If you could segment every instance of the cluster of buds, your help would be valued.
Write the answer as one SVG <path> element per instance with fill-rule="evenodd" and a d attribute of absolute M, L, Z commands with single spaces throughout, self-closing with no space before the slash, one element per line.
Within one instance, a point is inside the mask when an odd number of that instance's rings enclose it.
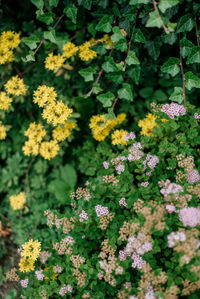
<path fill-rule="evenodd" d="M 144 153 L 139 149 L 142 149 L 142 146 L 140 142 L 136 143 L 135 142 L 129 150 L 128 161 L 137 161 L 141 159 L 144 155 Z"/>
<path fill-rule="evenodd" d="M 161 191 L 160 189 L 161 195 L 162 193 L 164 197 L 166 197 L 170 194 L 174 194 L 178 193 L 183 192 L 183 188 L 179 185 L 174 183 L 170 183 L 172 182 L 168 179 L 167 178 L 166 182 L 160 181 L 158 183 L 160 187 L 162 187 Z"/>
<path fill-rule="evenodd" d="M 186 110 L 184 106 L 182 105 L 180 105 L 176 103 L 172 102 L 173 103 L 169 104 L 162 105 L 162 107 L 161 111 L 168 115 L 171 119 L 174 119 L 175 116 L 185 115 L 186 114 Z"/>
<path fill-rule="evenodd" d="M 88 219 L 88 215 L 83 209 L 80 215 L 79 214 L 80 220 L 79 218 L 80 222 L 83 222 L 84 218 L 86 221 Z"/>
<path fill-rule="evenodd" d="M 186 236 L 184 232 L 178 231 L 177 232 L 173 232 L 169 234 L 167 238 L 168 240 L 168 247 L 172 248 L 173 247 L 177 244 L 176 243 L 180 242 L 184 242 L 186 240 Z"/>
<path fill-rule="evenodd" d="M 97 217 L 99 217 L 103 215 L 108 215 L 109 213 L 108 208 L 100 205 L 96 205 L 98 206 L 95 206 L 95 210 L 97 215 Z"/>
<path fill-rule="evenodd" d="M 126 201 L 125 203 L 125 198 L 121 198 L 119 201 L 119 205 L 122 206 L 126 207 L 127 205 Z"/>

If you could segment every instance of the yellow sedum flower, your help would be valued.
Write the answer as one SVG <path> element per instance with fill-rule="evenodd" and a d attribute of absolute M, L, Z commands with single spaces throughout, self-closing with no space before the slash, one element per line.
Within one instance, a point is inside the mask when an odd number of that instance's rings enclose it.
<path fill-rule="evenodd" d="M 153 135 L 152 133 L 153 129 L 156 125 L 156 119 L 157 117 L 150 113 L 149 113 L 145 119 L 139 121 L 138 124 L 139 127 L 142 128 L 141 133 L 139 134 L 149 136 Z"/>
<path fill-rule="evenodd" d="M 37 156 L 39 152 L 39 144 L 35 142 L 35 141 L 31 139 L 32 140 L 25 141 L 25 143 L 23 147 L 22 148 L 22 149 L 24 153 L 24 155 L 28 156 L 32 155 Z"/>
<path fill-rule="evenodd" d="M 53 135 L 53 139 L 59 142 L 59 141 L 63 141 L 70 136 L 71 132 L 71 130 L 75 127 L 75 123 L 73 122 L 71 122 L 67 121 L 64 126 L 64 128 L 62 128 L 59 126 L 54 129 L 52 135 Z"/>
<path fill-rule="evenodd" d="M 6 137 L 6 128 L 2 123 L 0 120 L 0 140 L 4 140 Z"/>
<path fill-rule="evenodd" d="M 97 53 L 94 51 L 88 48 L 91 47 L 91 43 L 89 42 L 85 42 L 85 43 L 79 46 L 79 52 L 80 50 L 79 55 L 80 59 L 84 61 L 88 61 L 88 60 L 92 59 L 97 56 Z"/>
<path fill-rule="evenodd" d="M 25 95 L 27 90 L 27 89 L 24 83 L 23 79 L 20 79 L 19 76 L 13 76 L 10 80 L 9 79 L 5 85 L 5 90 L 6 88 L 7 93 L 18 96 L 21 95 Z"/>
<path fill-rule="evenodd" d="M 19 210 L 23 208 L 26 201 L 25 194 L 22 192 L 21 192 L 17 195 L 10 196 L 10 204 L 13 210 Z"/>
<path fill-rule="evenodd" d="M 13 61 L 13 51 L 10 50 L 2 44 L 0 42 L 0 64 L 6 64 L 4 63 L 9 62 Z"/>
<path fill-rule="evenodd" d="M 67 43 L 63 45 L 63 54 L 62 56 L 66 58 L 69 58 L 76 54 L 78 50 L 78 47 L 74 44 L 71 42 L 67 42 Z"/>
<path fill-rule="evenodd" d="M 40 151 L 40 155 L 45 159 L 49 160 L 55 157 L 57 154 L 59 150 L 59 146 L 57 142 L 54 140 L 53 140 L 46 142 L 42 142 L 41 144 Z"/>
<path fill-rule="evenodd" d="M 39 107 L 44 107 L 46 103 L 49 103 L 55 100 L 57 96 L 57 94 L 53 87 L 49 87 L 45 85 L 40 85 L 34 93 L 33 98 L 34 103 L 38 104 Z"/>
<path fill-rule="evenodd" d="M 66 120 L 70 117 L 73 110 L 71 109 L 61 101 L 53 101 L 47 105 L 44 109 L 42 115 L 43 119 L 46 119 L 47 123 L 52 123 L 54 127 L 60 124 L 64 124 Z"/>
<path fill-rule="evenodd" d="M 120 130 L 115 130 L 113 134 L 111 136 L 112 140 L 112 144 L 115 145 L 126 145 L 127 143 L 127 142 L 124 138 L 124 137 L 128 132 L 122 129 Z"/>
<path fill-rule="evenodd" d="M 46 134 L 46 131 L 41 124 L 37 124 L 34 122 L 35 123 L 30 123 L 29 128 L 25 131 L 24 135 L 28 137 L 30 141 L 31 140 L 32 140 L 37 143 L 41 142 L 43 138 Z"/>
<path fill-rule="evenodd" d="M 28 257 L 35 261 L 39 256 L 41 249 L 41 243 L 37 241 L 39 240 L 33 241 L 32 239 L 22 245 L 22 249 L 21 254 L 22 257 Z"/>
<path fill-rule="evenodd" d="M 0 92 L 0 109 L 3 110 L 8 110 L 11 104 L 12 100 L 11 98 L 7 96 L 5 92 Z"/>
<path fill-rule="evenodd" d="M 17 48 L 18 44 L 19 46 L 20 40 L 20 34 L 13 31 L 5 31 L 7 32 L 2 32 L 1 36 L 0 37 L 0 43 L 3 43 L 7 47 L 12 49 Z"/>
<path fill-rule="evenodd" d="M 108 34 L 105 34 L 101 39 L 101 41 L 105 42 L 104 43 L 110 47 L 112 47 L 114 44 L 112 40 L 110 38 Z"/>
<path fill-rule="evenodd" d="M 29 271 L 34 270 L 34 260 L 31 258 L 23 257 L 22 259 L 21 257 L 19 264 L 19 268 L 20 272 L 31 272 Z"/>
<path fill-rule="evenodd" d="M 63 56 L 59 54 L 57 55 L 53 55 L 53 53 L 49 53 L 45 60 L 45 68 L 49 69 L 50 70 L 56 70 L 61 67 L 64 63 L 65 60 Z"/>

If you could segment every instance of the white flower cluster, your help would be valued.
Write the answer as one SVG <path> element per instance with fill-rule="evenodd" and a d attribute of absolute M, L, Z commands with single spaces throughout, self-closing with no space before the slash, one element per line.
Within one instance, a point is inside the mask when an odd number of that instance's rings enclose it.
<path fill-rule="evenodd" d="M 172 248 L 173 247 L 177 244 L 176 243 L 180 242 L 184 242 L 186 240 L 186 236 L 185 233 L 181 232 L 177 231 L 179 232 L 173 232 L 169 234 L 167 238 L 168 240 L 168 247 Z"/>
<path fill-rule="evenodd" d="M 102 216 L 103 215 L 108 215 L 109 213 L 108 208 L 100 205 L 96 205 L 98 206 L 95 206 L 95 210 L 98 217 Z"/>

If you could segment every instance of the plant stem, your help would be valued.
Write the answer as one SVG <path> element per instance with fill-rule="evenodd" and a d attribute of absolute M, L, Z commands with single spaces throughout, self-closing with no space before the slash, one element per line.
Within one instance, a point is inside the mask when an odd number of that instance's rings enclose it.
<path fill-rule="evenodd" d="M 160 13 L 157 7 L 157 2 L 154 0 L 152 0 L 155 11 L 159 14 L 158 15 L 162 22 L 162 26 L 166 34 L 169 34 L 169 31 L 165 25 L 160 15 Z"/>
<path fill-rule="evenodd" d="M 180 43 L 180 33 L 179 36 L 179 46 L 180 60 L 180 65 L 179 63 L 181 70 L 182 77 L 183 87 L 183 92 L 184 104 L 184 108 L 186 105 L 186 98 L 185 83 L 184 71 L 183 66 L 183 60 L 180 52 L 181 48 Z"/>
<path fill-rule="evenodd" d="M 196 34 L 197 44 L 198 48 L 200 46 L 199 41 L 199 36 L 198 27 L 196 15 L 194 19 L 195 23 L 195 28 Z"/>

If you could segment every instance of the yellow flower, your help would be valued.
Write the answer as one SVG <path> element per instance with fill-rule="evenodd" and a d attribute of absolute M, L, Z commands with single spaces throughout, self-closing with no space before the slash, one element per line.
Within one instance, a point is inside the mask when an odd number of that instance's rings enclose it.
<path fill-rule="evenodd" d="M 5 31 L 7 32 L 2 32 L 1 36 L 0 37 L 0 42 L 6 45 L 7 47 L 12 49 L 17 47 L 19 45 L 20 41 L 20 37 L 19 33 L 17 33 L 13 31 Z"/>
<path fill-rule="evenodd" d="M 0 140 L 2 140 L 6 138 L 6 129 L 4 125 L 3 126 L 1 120 L 0 122 Z"/>
<path fill-rule="evenodd" d="M 3 110 L 8 110 L 12 101 L 12 100 L 11 98 L 7 96 L 5 92 L 0 92 L 0 109 Z"/>
<path fill-rule="evenodd" d="M 46 59 L 45 60 L 45 68 L 49 69 L 50 70 L 56 70 L 62 66 L 65 60 L 64 57 L 59 54 L 57 55 L 53 55 L 53 53 L 49 53 Z"/>
<path fill-rule="evenodd" d="M 49 160 L 55 157 L 57 154 L 59 150 L 59 146 L 56 141 L 52 140 L 53 141 L 46 142 L 42 142 L 41 144 L 40 151 L 40 155 L 45 159 Z"/>
<path fill-rule="evenodd" d="M 43 138 L 46 134 L 46 132 L 42 125 L 41 124 L 37 124 L 34 122 L 35 123 L 30 123 L 29 128 L 25 131 L 24 135 L 27 136 L 28 136 L 29 140 L 33 140 L 36 144 L 37 143 L 41 142 Z"/>
<path fill-rule="evenodd" d="M 10 80 L 9 79 L 5 85 L 5 88 L 7 92 L 13 95 L 19 96 L 20 95 L 25 95 L 27 89 L 24 83 L 23 79 L 20 79 L 19 76 L 13 76 Z"/>
<path fill-rule="evenodd" d="M 80 46 L 79 47 L 79 57 L 82 59 L 80 60 L 87 61 L 89 60 L 92 59 L 97 56 L 97 53 L 94 51 L 88 48 L 92 45 L 91 44 L 90 42 L 86 42 Z"/>
<path fill-rule="evenodd" d="M 35 142 L 35 141 L 31 139 L 32 140 L 25 141 L 25 143 L 23 147 L 22 148 L 22 149 L 24 153 L 24 155 L 29 156 L 32 154 L 32 155 L 37 156 L 39 152 L 39 144 Z"/>
<path fill-rule="evenodd" d="M 41 249 L 41 243 L 36 240 L 37 241 L 33 241 L 32 239 L 30 240 L 24 244 L 22 246 L 21 256 L 24 257 L 28 257 L 35 261 L 38 257 L 40 253 Z"/>
<path fill-rule="evenodd" d="M 73 110 L 71 109 L 61 101 L 53 101 L 45 107 L 42 114 L 43 119 L 46 119 L 47 123 L 51 123 L 54 125 L 52 126 L 57 126 L 59 124 L 64 124 L 66 120 L 70 117 Z"/>
<path fill-rule="evenodd" d="M 0 64 L 5 64 L 7 62 L 11 62 L 13 59 L 13 51 L 11 50 L 9 50 L 9 48 L 2 44 L 0 40 Z"/>
<path fill-rule="evenodd" d="M 77 53 L 78 49 L 78 47 L 74 44 L 70 42 L 67 42 L 67 43 L 63 45 L 63 55 L 61 56 L 68 58 L 72 57 L 73 55 Z"/>
<path fill-rule="evenodd" d="M 107 45 L 110 47 L 112 47 L 114 44 L 110 38 L 108 34 L 106 34 L 101 38 L 101 42 L 102 41 Z"/>
<path fill-rule="evenodd" d="M 157 117 L 150 113 L 149 113 L 145 119 L 139 121 L 138 124 L 139 127 L 143 129 L 142 130 L 140 134 L 143 135 L 151 136 L 152 135 L 152 131 L 153 129 L 156 125 L 156 119 Z"/>
<path fill-rule="evenodd" d="M 22 259 L 21 257 L 19 264 L 19 268 L 20 272 L 31 272 L 29 271 L 34 270 L 34 260 L 32 258 L 28 258 L 24 257 Z"/>
<path fill-rule="evenodd" d="M 44 272 L 47 272 L 48 275 L 50 271 L 48 271 L 51 269 L 52 270 L 53 274 L 53 276 L 51 277 L 47 276 L 45 276 L 45 280 L 51 280 L 49 279 L 55 280 L 57 278 L 58 274 L 57 272 L 56 272 L 52 269 L 51 268 L 54 266 L 52 266 L 44 268 Z M 51 276 L 51 272 L 50 275 Z"/>
<path fill-rule="evenodd" d="M 18 210 L 22 209 L 26 201 L 25 194 L 22 192 L 21 192 L 17 195 L 10 196 L 10 204 L 13 210 Z"/>
<path fill-rule="evenodd" d="M 53 135 L 53 139 L 57 141 L 63 141 L 70 136 L 71 130 L 75 127 L 75 123 L 73 122 L 71 122 L 67 121 L 64 126 L 64 128 L 62 128 L 59 126 L 54 129 L 52 135 Z"/>
<path fill-rule="evenodd" d="M 127 143 L 127 142 L 124 138 L 124 137 L 128 132 L 124 130 L 120 129 L 122 130 L 115 130 L 113 134 L 111 136 L 112 140 L 112 144 L 115 145 L 126 145 Z"/>
<path fill-rule="evenodd" d="M 34 93 L 33 98 L 34 103 L 37 103 L 39 107 L 44 107 L 45 104 L 55 100 L 57 96 L 57 94 L 53 87 L 49 87 L 45 85 L 40 85 Z"/>

